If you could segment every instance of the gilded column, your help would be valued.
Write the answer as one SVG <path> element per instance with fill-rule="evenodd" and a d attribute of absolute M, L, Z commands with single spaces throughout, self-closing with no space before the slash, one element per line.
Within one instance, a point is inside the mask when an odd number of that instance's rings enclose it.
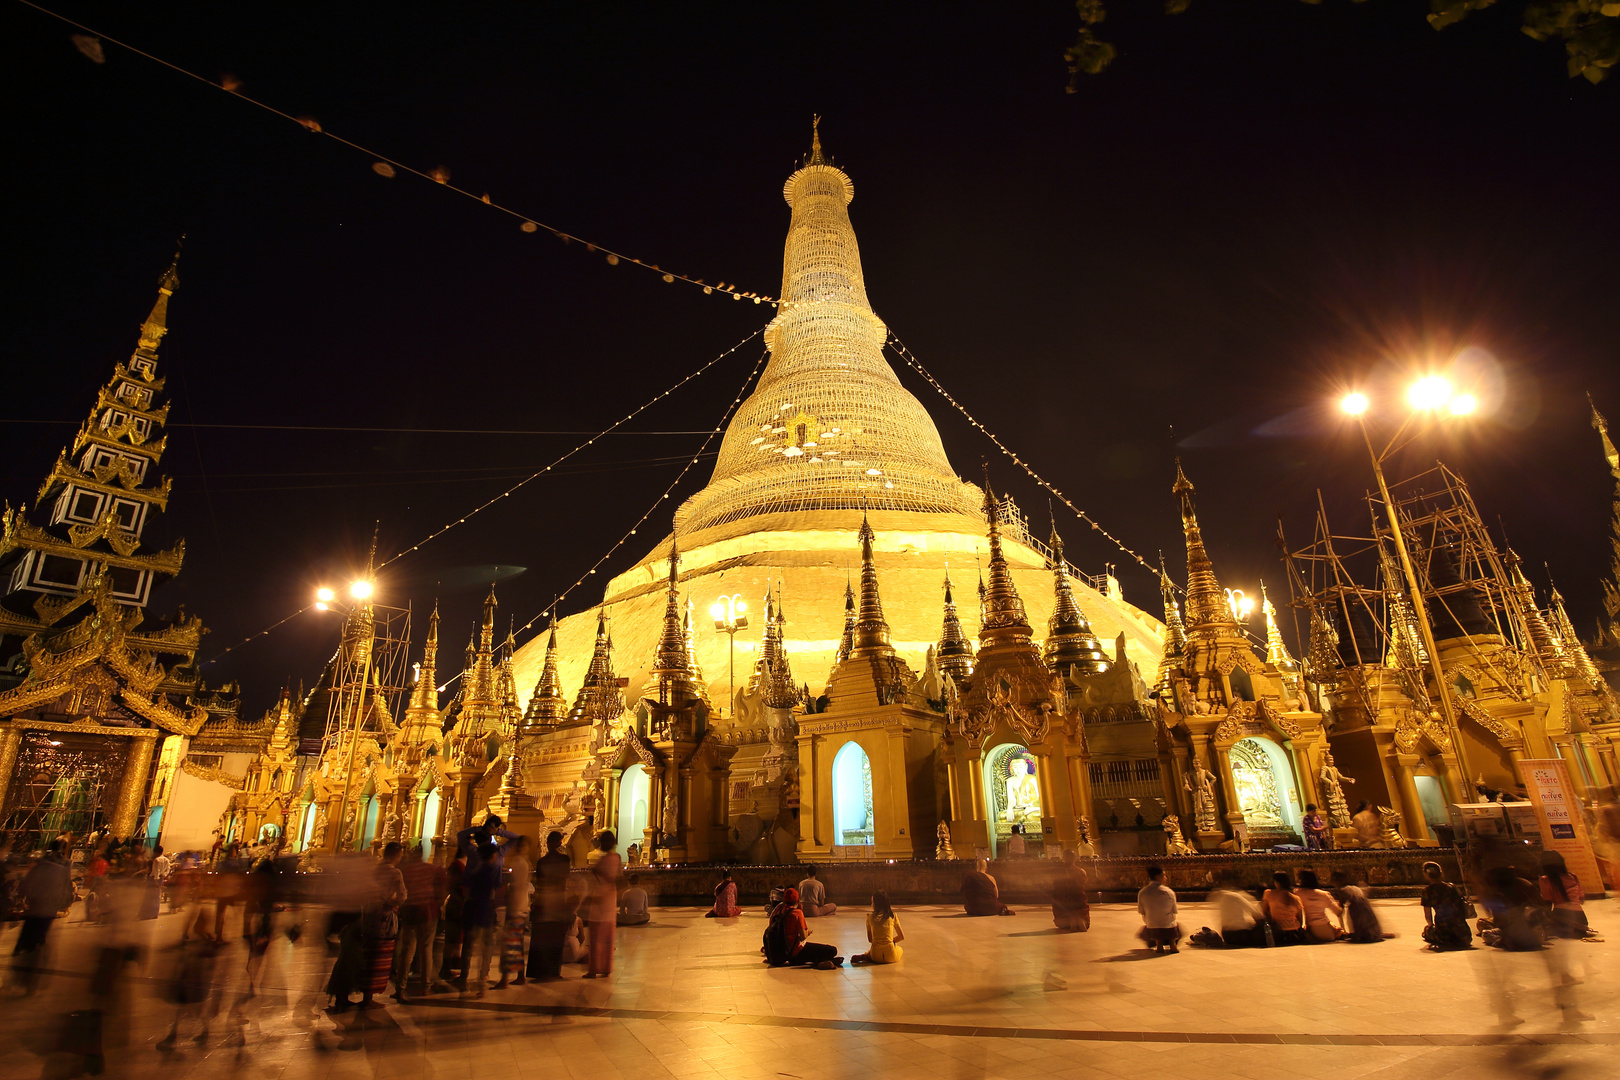
<path fill-rule="evenodd" d="M 1080 816 L 1084 816 L 1095 837 L 1098 826 L 1089 781 L 1089 766 L 1085 757 L 1079 753 L 1066 758 L 1071 787 L 1078 794 L 1077 811 Z M 1076 837 L 1076 848 L 1085 841 L 1083 837 Z"/>
<path fill-rule="evenodd" d="M 9 792 L 9 787 L 16 768 L 22 739 L 22 730 L 14 725 L 6 725 L 0 732 L 0 814 L 4 813 Z"/>
<path fill-rule="evenodd" d="M 980 745 L 967 758 L 967 785 L 970 814 L 965 840 L 975 849 L 989 847 L 991 826 L 987 814 L 984 784 L 983 749 Z"/>
<path fill-rule="evenodd" d="M 798 738 L 800 767 L 799 850 L 812 850 L 822 845 L 822 826 L 819 813 L 818 794 L 824 783 L 829 786 L 829 799 L 831 781 L 830 770 L 824 775 L 818 759 L 818 752 L 821 739 L 819 735 L 801 733 Z"/>
<path fill-rule="evenodd" d="M 108 828 L 113 837 L 124 838 L 132 836 L 137 826 L 154 755 L 156 732 L 148 733 L 133 736 L 127 764 L 114 813 L 109 817 Z"/>
<path fill-rule="evenodd" d="M 1059 735 L 1047 740 L 1047 752 L 1037 757 L 1043 805 L 1043 840 L 1066 847 L 1071 847 L 1078 842 L 1075 819 L 1083 804 L 1079 792 L 1071 785 L 1071 775 L 1065 764 L 1069 757 L 1067 737 Z"/>
<path fill-rule="evenodd" d="M 1607 783 L 1611 786 L 1620 786 L 1620 769 L 1617 765 L 1616 754 L 1612 743 L 1598 746 L 1598 756 L 1607 775 Z"/>
<path fill-rule="evenodd" d="M 1293 740 L 1291 744 L 1302 795 L 1304 802 L 1308 804 L 1314 803 L 1321 809 L 1323 801 L 1317 788 L 1317 775 L 1320 768 L 1320 743 L 1313 742 L 1307 746 Z"/>

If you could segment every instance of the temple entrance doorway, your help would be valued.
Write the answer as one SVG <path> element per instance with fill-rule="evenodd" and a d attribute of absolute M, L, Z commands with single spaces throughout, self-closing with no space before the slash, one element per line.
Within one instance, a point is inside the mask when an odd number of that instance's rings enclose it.
<path fill-rule="evenodd" d="M 56 731 L 24 731 L 0 821 L 0 832 L 18 839 L 19 848 L 40 849 L 63 834 L 72 834 L 74 849 L 85 844 L 89 834 L 104 831 L 127 764 L 130 740 L 103 738 Z"/>
<path fill-rule="evenodd" d="M 1268 739 L 1249 737 L 1234 744 L 1229 752 L 1234 788 L 1252 846 L 1267 848 L 1277 843 L 1300 842 L 1300 813 L 1297 790 L 1287 756 L 1280 746 Z"/>
<path fill-rule="evenodd" d="M 1446 799 L 1439 780 L 1436 776 L 1419 774 L 1412 777 L 1426 823 L 1431 830 L 1439 826 L 1449 824 L 1449 816 L 1446 809 Z"/>
<path fill-rule="evenodd" d="M 838 751 L 831 770 L 834 817 L 834 844 L 842 846 L 862 846 L 875 844 L 874 813 L 870 758 L 859 744 L 851 741 Z"/>
<path fill-rule="evenodd" d="M 439 834 L 441 798 L 438 788 L 433 788 L 422 801 L 422 811 L 419 836 L 423 837 L 425 854 L 431 855 L 433 841 Z"/>
<path fill-rule="evenodd" d="M 983 756 L 983 780 L 988 820 L 988 831 L 992 857 L 1003 857 L 1015 826 L 1025 835 L 1027 854 L 1039 854 L 1041 842 L 1041 796 L 1034 757 L 1024 745 L 1013 743 L 1005 743 L 994 747 Z"/>
<path fill-rule="evenodd" d="M 638 763 L 626 767 L 621 774 L 618 793 L 617 850 L 622 857 L 633 843 L 641 852 L 646 846 L 645 830 L 648 824 L 649 805 L 651 800 L 651 779 L 644 766 Z"/>

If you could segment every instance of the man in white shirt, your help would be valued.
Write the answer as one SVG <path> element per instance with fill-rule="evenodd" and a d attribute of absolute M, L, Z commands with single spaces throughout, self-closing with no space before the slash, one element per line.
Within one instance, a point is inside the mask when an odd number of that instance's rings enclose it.
<path fill-rule="evenodd" d="M 1264 945 L 1264 933 L 1260 923 L 1263 913 L 1257 901 L 1240 889 L 1233 874 L 1227 871 L 1221 878 L 1210 898 L 1216 903 L 1219 916 L 1221 937 L 1226 947 L 1251 947 Z"/>
<path fill-rule="evenodd" d="M 826 901 L 826 893 L 823 884 L 818 880 L 817 869 L 811 865 L 807 870 L 807 877 L 797 885 L 800 896 L 800 908 L 805 917 L 814 917 L 835 915 L 837 909 L 836 905 Z"/>
<path fill-rule="evenodd" d="M 1170 952 L 1179 952 L 1177 945 L 1181 934 L 1177 919 L 1178 909 L 1175 893 L 1164 884 L 1162 867 L 1151 865 L 1147 867 L 1148 883 L 1138 892 L 1138 910 L 1145 926 L 1140 936 L 1151 950 L 1162 953 L 1167 947 Z"/>

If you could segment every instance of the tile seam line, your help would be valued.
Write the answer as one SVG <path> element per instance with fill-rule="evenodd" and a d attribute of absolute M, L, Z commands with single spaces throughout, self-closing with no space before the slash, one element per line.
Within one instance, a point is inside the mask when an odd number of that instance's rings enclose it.
<path fill-rule="evenodd" d="M 843 1019 L 732 1013 L 719 1020 L 689 1020 L 680 1016 L 680 1022 L 821 1029 L 861 1024 L 859 1030 L 877 1033 L 917 1034 L 917 1027 L 931 1027 L 934 1035 L 961 1037 L 1034 1039 L 1086 1042 L 1169 1042 L 1206 1043 L 1213 1040 L 1250 1045 L 1276 1045 L 1285 1040 L 1296 1045 L 1343 1046 L 1334 1040 L 1347 1038 L 1393 1040 L 1410 1045 L 1467 1039 L 1470 1045 L 1520 1045 L 1548 1039 L 1556 1042 L 1620 1044 L 1620 1033 L 1594 1032 L 1407 1034 L 1399 1035 L 1236 1032 L 1118 1031 L 1050 1028 L 1015 1028 L 968 1025 L 921 1024 L 908 1021 L 855 1021 Z M 474 1011 L 576 1016 L 630 1020 L 647 1020 L 647 1010 L 593 1006 L 528 1004 L 474 1000 L 441 1000 L 417 998 L 411 1005 Z"/>

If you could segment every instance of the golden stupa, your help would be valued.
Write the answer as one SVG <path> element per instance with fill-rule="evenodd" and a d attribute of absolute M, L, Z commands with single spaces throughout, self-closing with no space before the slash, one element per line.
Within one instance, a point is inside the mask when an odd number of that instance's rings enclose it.
<path fill-rule="evenodd" d="M 722 711 L 714 726 L 723 732 L 734 712 L 730 694 L 731 640 L 713 628 L 708 609 L 720 597 L 740 596 L 756 618 L 735 637 L 735 686 L 742 691 L 754 669 L 763 633 L 764 595 L 773 590 L 785 619 L 783 641 L 795 682 L 821 694 L 844 630 L 846 589 L 860 566 L 859 528 L 865 514 L 875 534 L 873 547 L 894 646 L 915 671 L 924 671 L 927 651 L 940 643 L 947 569 L 954 574 L 959 595 L 968 591 L 987 547 L 983 492 L 955 475 L 928 411 L 900 382 L 881 354 L 887 331 L 867 300 L 859 251 L 847 208 L 854 194 L 850 177 L 825 159 L 817 135 L 806 163 L 788 178 L 783 193 L 792 213 L 786 245 L 780 307 L 765 333 L 771 357 L 756 387 L 729 424 L 710 483 L 678 509 L 674 522 L 679 548 L 679 588 L 694 610 L 692 647 L 709 696 Z M 666 538 L 633 567 L 609 581 L 602 598 L 613 647 L 613 666 L 632 696 L 649 681 L 663 625 L 672 538 Z M 1149 673 L 1160 663 L 1162 625 L 1157 619 L 1076 579 L 1075 597 L 1109 652 L 1122 632 L 1128 658 Z M 1034 625 L 1044 627 L 1055 603 L 1047 549 L 1029 536 L 1016 515 L 1003 514 L 1005 555 Z M 561 620 L 556 631 L 561 688 L 572 699 L 590 665 L 600 611 L 594 607 Z M 515 681 L 526 699 L 542 673 L 548 637 L 543 634 L 516 651 Z M 979 629 L 974 604 L 961 604 L 966 632 Z"/>

